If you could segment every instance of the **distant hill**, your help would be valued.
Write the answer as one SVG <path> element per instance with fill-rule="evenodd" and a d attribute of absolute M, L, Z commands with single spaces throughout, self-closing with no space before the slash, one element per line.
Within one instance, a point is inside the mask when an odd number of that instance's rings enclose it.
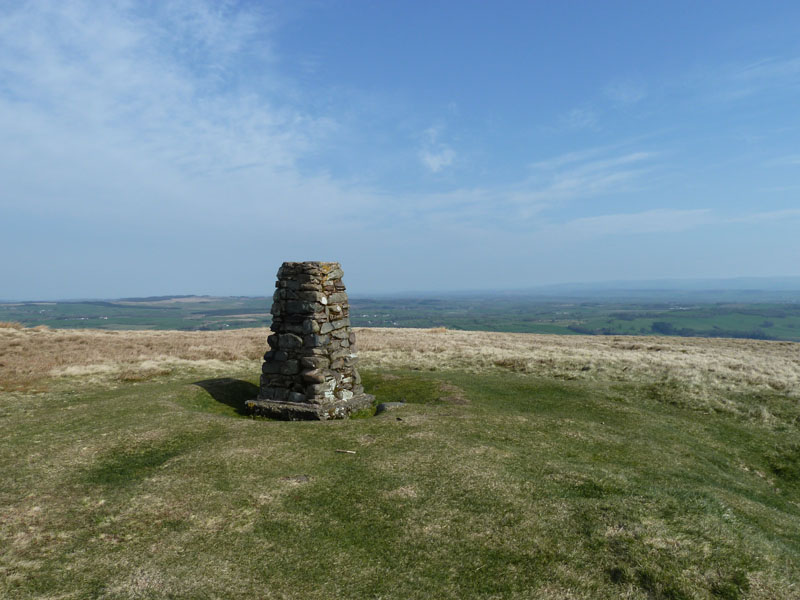
<path fill-rule="evenodd" d="M 542 286 L 538 289 L 648 289 L 703 290 L 721 289 L 730 290 L 748 290 L 752 289 L 765 290 L 800 290 L 800 277 L 739 277 L 735 278 L 677 279 L 629 280 L 618 280 L 598 282 L 575 282 Z"/>

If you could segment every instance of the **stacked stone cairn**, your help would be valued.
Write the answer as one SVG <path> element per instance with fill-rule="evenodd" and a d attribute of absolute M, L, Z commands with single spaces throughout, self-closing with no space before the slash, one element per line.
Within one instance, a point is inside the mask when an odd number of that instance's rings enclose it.
<path fill-rule="evenodd" d="M 259 397 L 246 403 L 254 414 L 290 420 L 346 418 L 353 412 L 372 407 L 374 397 L 364 393 L 356 366 L 357 361 L 355 335 L 350 328 L 348 299 L 342 279 L 343 271 L 337 262 L 284 262 L 278 272 L 272 312 L 272 334 L 267 339 L 270 349 L 264 356 Z"/>

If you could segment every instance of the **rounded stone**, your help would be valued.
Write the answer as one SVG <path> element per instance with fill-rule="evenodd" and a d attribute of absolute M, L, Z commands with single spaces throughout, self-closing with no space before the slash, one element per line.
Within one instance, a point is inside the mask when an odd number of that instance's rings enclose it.
<path fill-rule="evenodd" d="M 375 414 L 377 415 L 385 412 L 399 408 L 403 407 L 407 404 L 404 402 L 384 402 L 377 405 Z"/>

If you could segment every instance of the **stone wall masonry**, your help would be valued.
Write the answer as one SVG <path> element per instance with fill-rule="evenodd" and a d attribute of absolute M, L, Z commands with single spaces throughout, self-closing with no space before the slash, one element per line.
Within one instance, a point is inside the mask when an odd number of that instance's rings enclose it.
<path fill-rule="evenodd" d="M 345 418 L 355 411 L 370 407 L 374 398 L 364 392 L 357 369 L 356 338 L 350 327 L 348 300 L 341 267 L 337 262 L 284 262 L 278 272 L 272 308 L 272 333 L 267 339 L 269 349 L 264 356 L 259 397 L 246 403 L 254 414 L 293 420 Z"/>

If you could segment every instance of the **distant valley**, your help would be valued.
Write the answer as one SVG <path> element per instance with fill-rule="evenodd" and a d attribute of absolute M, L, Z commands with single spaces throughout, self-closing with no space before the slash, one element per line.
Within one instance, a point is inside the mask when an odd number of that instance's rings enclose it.
<path fill-rule="evenodd" d="M 351 320 L 354 326 L 375 327 L 443 327 L 455 330 L 476 330 L 505 332 L 600 335 L 657 335 L 695 337 L 720 337 L 800 341 L 800 293 L 785 289 L 760 290 L 724 289 L 711 290 L 679 288 L 667 289 L 662 285 L 661 289 L 644 287 L 638 289 L 600 288 L 525 291 L 497 293 L 427 294 L 400 296 L 351 297 Z M 0 304 L 0 321 L 19 323 L 27 327 L 84 328 L 123 330 L 148 329 L 198 331 L 267 327 L 271 324 L 270 297 L 157 296 L 106 300 L 44 301 L 9 302 Z"/>

